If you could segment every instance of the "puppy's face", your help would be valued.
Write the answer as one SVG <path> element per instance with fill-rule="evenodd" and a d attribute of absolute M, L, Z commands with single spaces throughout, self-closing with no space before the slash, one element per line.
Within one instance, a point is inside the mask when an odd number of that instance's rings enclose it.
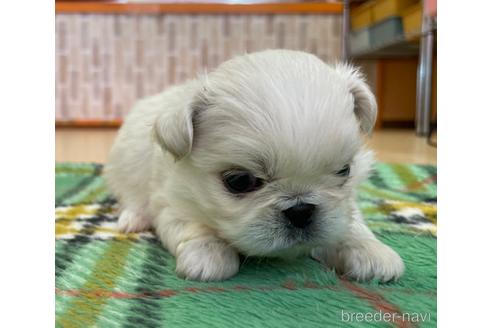
<path fill-rule="evenodd" d="M 361 132 L 369 132 L 374 122 L 376 110 L 373 96 L 358 75 L 346 66 L 331 68 L 313 56 L 298 52 L 282 51 L 269 51 L 237 58 L 224 64 L 208 76 L 193 102 L 184 113 L 184 122 L 174 122 L 175 126 L 184 126 L 178 133 L 185 136 L 189 143 L 164 133 L 160 136 L 165 148 L 178 158 L 173 178 L 187 189 L 171 195 L 171 203 L 214 229 L 219 235 L 245 254 L 266 256 L 298 253 L 337 238 L 350 220 L 355 187 L 366 176 L 371 164 L 371 154 L 363 149 Z M 164 131 L 167 120 L 157 124 L 157 131 Z M 180 150 L 172 147 L 178 144 L 185 145 Z"/>

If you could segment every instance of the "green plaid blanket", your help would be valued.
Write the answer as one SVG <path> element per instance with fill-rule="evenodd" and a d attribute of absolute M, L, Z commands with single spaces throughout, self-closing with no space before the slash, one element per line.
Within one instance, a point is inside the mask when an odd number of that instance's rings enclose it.
<path fill-rule="evenodd" d="M 56 164 L 56 323 L 57 327 L 303 327 L 435 327 L 436 321 L 436 167 L 427 165 L 379 164 L 370 179 L 360 187 L 359 202 L 369 225 L 382 241 L 393 247 L 402 257 L 406 265 L 406 273 L 400 281 L 387 284 L 353 282 L 342 279 L 309 257 L 294 260 L 266 259 L 248 259 L 242 265 L 238 275 L 224 282 L 206 283 L 182 280 L 174 275 L 175 260 L 159 243 L 151 232 L 136 234 L 121 234 L 115 230 L 117 205 L 106 190 L 101 176 L 102 166 L 94 164 Z"/>

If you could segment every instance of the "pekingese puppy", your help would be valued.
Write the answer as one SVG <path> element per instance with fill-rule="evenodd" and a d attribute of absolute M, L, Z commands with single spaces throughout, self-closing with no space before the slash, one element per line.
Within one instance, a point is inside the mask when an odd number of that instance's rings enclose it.
<path fill-rule="evenodd" d="M 367 176 L 373 162 L 372 153 L 364 148 L 364 135 L 370 133 L 375 123 L 377 108 L 374 96 L 356 69 L 344 64 L 329 66 L 313 55 L 297 51 L 270 50 L 236 57 L 224 63 L 207 75 L 138 102 L 126 119 L 117 137 L 104 170 L 109 189 L 119 200 L 121 211 L 118 224 L 122 231 L 135 232 L 153 228 L 165 247 L 176 257 L 176 274 L 188 279 L 207 281 L 228 279 L 239 271 L 239 253 L 249 256 L 288 256 L 308 254 L 348 277 L 358 280 L 376 279 L 386 281 L 401 277 L 405 266 L 397 253 L 377 239 L 366 225 L 356 203 L 356 187 Z"/>

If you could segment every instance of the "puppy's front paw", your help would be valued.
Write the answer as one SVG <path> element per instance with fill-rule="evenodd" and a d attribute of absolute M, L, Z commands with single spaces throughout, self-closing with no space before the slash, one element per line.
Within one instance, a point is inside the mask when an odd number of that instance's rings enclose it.
<path fill-rule="evenodd" d="M 239 257 L 237 253 L 231 246 L 220 240 L 215 238 L 204 238 L 202 239 L 194 239 L 179 245 L 177 249 L 177 258 L 176 271 L 179 276 L 192 280 L 209 281 L 225 280 L 235 275 L 239 269 Z"/>
<path fill-rule="evenodd" d="M 346 277 L 360 281 L 365 281 L 375 279 L 384 282 L 392 280 L 396 280 L 404 273 L 404 263 L 398 254 L 391 248 L 377 240 L 368 239 L 362 240 L 355 244 L 345 244 L 335 251 L 331 250 L 316 249 L 312 252 L 313 257 L 325 264 L 336 269 Z"/>
<path fill-rule="evenodd" d="M 133 233 L 142 232 L 151 229 L 151 222 L 149 218 L 136 211 L 133 211 L 128 209 L 124 209 L 119 216 L 117 226 L 118 231 L 125 233 Z"/>

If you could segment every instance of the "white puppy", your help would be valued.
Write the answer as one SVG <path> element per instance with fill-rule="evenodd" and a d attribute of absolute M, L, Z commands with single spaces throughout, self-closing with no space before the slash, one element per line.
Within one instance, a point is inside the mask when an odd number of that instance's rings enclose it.
<path fill-rule="evenodd" d="M 191 81 L 139 102 L 128 116 L 118 135 L 104 172 L 110 189 L 121 203 L 119 226 L 122 231 L 133 232 L 153 228 L 163 244 L 177 259 L 177 273 L 186 278 L 206 281 L 227 279 L 239 271 L 239 253 L 251 256 L 289 256 L 311 252 L 312 256 L 349 277 L 358 280 L 378 279 L 384 281 L 397 278 L 404 272 L 404 265 L 398 254 L 375 238 L 364 222 L 356 203 L 356 187 L 367 175 L 372 164 L 372 153 L 363 147 L 363 135 L 369 133 L 374 125 L 377 111 L 375 98 L 356 70 L 346 65 L 328 66 L 316 57 L 307 53 L 283 50 L 271 50 L 237 57 L 224 63 L 204 78 Z"/>

